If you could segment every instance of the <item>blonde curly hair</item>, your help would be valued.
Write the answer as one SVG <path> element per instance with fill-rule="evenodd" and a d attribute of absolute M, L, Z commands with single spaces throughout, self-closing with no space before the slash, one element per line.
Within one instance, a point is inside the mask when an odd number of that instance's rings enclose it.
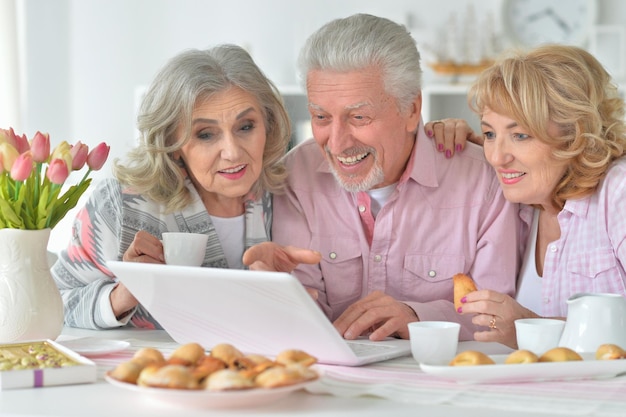
<path fill-rule="evenodd" d="M 552 197 L 555 208 L 562 209 L 566 200 L 586 197 L 594 192 L 613 161 L 626 153 L 626 141 L 625 104 L 610 76 L 597 59 L 580 47 L 560 45 L 544 45 L 527 52 L 513 51 L 512 55 L 504 57 L 482 73 L 471 87 L 468 100 L 471 109 L 481 116 L 486 108 L 509 117 L 515 121 L 532 135 L 551 147 L 554 157 L 568 163 L 565 173 L 553 191 Z M 548 135 L 548 127 L 551 122 L 558 126 L 560 134 L 555 137 Z"/>

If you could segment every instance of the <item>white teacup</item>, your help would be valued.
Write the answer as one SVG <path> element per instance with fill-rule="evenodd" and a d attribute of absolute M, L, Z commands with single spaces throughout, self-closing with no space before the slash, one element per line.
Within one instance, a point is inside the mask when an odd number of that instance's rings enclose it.
<path fill-rule="evenodd" d="M 541 318 L 515 319 L 516 336 L 519 349 L 528 350 L 540 356 L 547 351 L 558 346 L 565 325 L 565 321 L 556 319 Z"/>
<path fill-rule="evenodd" d="M 162 239 L 164 251 L 165 262 L 169 265 L 197 266 L 201 266 L 204 259 L 208 239 L 208 235 L 202 234 L 179 232 L 166 232 L 162 234 Z"/>
<path fill-rule="evenodd" d="M 460 329 L 460 323 L 441 321 L 422 321 L 409 323 L 408 325 L 412 355 L 417 362 L 432 365 L 444 365 L 449 363 L 453 359 L 456 354 Z"/>

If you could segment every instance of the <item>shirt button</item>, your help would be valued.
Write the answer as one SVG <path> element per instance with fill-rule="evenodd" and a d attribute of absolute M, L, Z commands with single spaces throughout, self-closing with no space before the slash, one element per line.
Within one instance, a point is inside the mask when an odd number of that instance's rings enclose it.
<path fill-rule="evenodd" d="M 337 258 L 337 254 L 335 252 L 331 252 L 329 255 L 330 259 L 334 259 L 333 260 Z"/>
<path fill-rule="evenodd" d="M 382 260 L 382 256 L 380 255 L 375 255 L 374 257 L 374 261 L 376 262 L 380 262 Z"/>
<path fill-rule="evenodd" d="M 363 205 L 359 205 L 358 210 L 360 211 L 358 212 L 364 213 L 366 211 L 366 207 Z"/>
<path fill-rule="evenodd" d="M 428 273 L 429 277 L 433 278 L 436 277 L 437 274 L 435 270 L 430 270 Z"/>
<path fill-rule="evenodd" d="M 543 301 L 544 304 L 549 304 L 550 302 L 549 298 L 544 298 Z"/>
<path fill-rule="evenodd" d="M 556 245 L 551 245 L 550 250 L 550 251 L 554 253 L 554 252 L 558 252 L 556 251 L 558 250 Z"/>

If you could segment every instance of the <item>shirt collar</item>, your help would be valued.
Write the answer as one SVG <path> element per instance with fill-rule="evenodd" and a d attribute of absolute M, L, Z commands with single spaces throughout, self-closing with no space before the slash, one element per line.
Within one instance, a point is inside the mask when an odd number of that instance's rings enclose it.
<path fill-rule="evenodd" d="M 566 200 L 563 211 L 568 211 L 577 217 L 586 218 L 588 213 L 591 200 L 591 195 L 583 198 L 578 199 Z"/>
<path fill-rule="evenodd" d="M 423 121 L 420 121 L 417 131 L 416 140 L 408 163 L 404 173 L 400 179 L 399 183 L 405 183 L 409 178 L 421 185 L 429 187 L 437 187 L 438 183 L 436 169 L 436 156 L 435 143 L 434 139 L 430 138 L 425 134 L 424 129 Z"/>

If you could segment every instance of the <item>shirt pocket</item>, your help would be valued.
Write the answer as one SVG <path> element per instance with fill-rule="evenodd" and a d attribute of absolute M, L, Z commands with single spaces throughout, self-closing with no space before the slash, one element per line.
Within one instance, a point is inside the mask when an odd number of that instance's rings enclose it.
<path fill-rule="evenodd" d="M 621 277 L 617 267 L 617 261 L 612 248 L 600 248 L 594 250 L 577 253 L 572 254 L 567 265 L 568 274 L 593 280 L 605 278 L 611 278 L 614 274 L 616 278 Z"/>
<path fill-rule="evenodd" d="M 348 305 L 360 298 L 363 278 L 363 266 L 362 253 L 360 248 L 361 244 L 359 240 L 333 237 L 325 239 L 319 239 L 322 255 L 321 268 L 328 302 L 334 311 L 343 311 Z"/>
<path fill-rule="evenodd" d="M 450 296 L 441 296 L 445 299 L 452 299 L 452 278 L 454 274 L 466 272 L 465 264 L 466 260 L 464 256 L 455 254 L 450 255 L 412 254 L 407 254 L 404 259 L 403 282 L 402 280 L 404 294 L 412 294 L 420 299 L 424 296 L 419 294 L 446 294 Z M 428 285 L 428 289 L 424 291 L 424 284 Z"/>

